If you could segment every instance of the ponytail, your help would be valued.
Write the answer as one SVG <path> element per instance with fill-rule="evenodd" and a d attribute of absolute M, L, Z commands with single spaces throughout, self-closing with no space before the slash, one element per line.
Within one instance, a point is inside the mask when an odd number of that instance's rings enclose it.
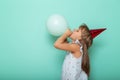
<path fill-rule="evenodd" d="M 89 77 L 90 70 L 90 66 L 88 53 L 88 48 L 85 42 L 83 40 L 82 42 L 83 46 L 83 50 L 82 63 L 82 68 L 86 73 Z"/>
<path fill-rule="evenodd" d="M 80 26 L 79 29 L 81 29 L 81 33 L 82 31 L 81 36 L 81 40 L 79 41 L 81 41 L 83 46 L 83 50 L 82 63 L 82 68 L 89 77 L 90 71 L 90 64 L 88 52 L 89 47 L 92 45 L 93 40 L 90 33 L 89 29 L 86 24 L 84 24 Z"/>

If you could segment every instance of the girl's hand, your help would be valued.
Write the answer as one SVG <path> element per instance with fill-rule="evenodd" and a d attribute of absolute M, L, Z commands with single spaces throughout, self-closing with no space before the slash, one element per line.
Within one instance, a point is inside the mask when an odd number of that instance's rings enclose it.
<path fill-rule="evenodd" d="M 72 33 L 72 31 L 68 28 L 65 32 L 64 34 L 69 37 Z"/>

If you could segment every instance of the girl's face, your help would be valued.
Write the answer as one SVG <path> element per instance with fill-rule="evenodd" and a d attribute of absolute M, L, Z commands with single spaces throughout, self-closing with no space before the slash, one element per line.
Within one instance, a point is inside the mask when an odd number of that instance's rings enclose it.
<path fill-rule="evenodd" d="M 81 38 L 81 29 L 75 29 L 71 35 L 70 37 L 72 40 L 76 40 L 76 39 L 80 40 Z"/>

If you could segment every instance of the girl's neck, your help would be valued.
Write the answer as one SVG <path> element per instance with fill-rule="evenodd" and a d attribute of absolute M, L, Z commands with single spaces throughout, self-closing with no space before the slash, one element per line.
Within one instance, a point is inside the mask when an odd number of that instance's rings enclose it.
<path fill-rule="evenodd" d="M 76 40 L 72 40 L 72 43 L 74 43 L 77 39 Z"/>

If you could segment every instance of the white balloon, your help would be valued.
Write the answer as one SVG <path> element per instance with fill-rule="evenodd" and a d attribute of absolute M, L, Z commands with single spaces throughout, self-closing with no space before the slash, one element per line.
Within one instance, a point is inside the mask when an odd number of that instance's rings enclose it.
<path fill-rule="evenodd" d="M 66 21 L 64 17 L 58 14 L 55 14 L 51 16 L 48 18 L 47 24 L 47 28 L 50 33 L 51 34 L 55 36 L 59 36 L 63 34 L 67 28 L 68 26 Z"/>

